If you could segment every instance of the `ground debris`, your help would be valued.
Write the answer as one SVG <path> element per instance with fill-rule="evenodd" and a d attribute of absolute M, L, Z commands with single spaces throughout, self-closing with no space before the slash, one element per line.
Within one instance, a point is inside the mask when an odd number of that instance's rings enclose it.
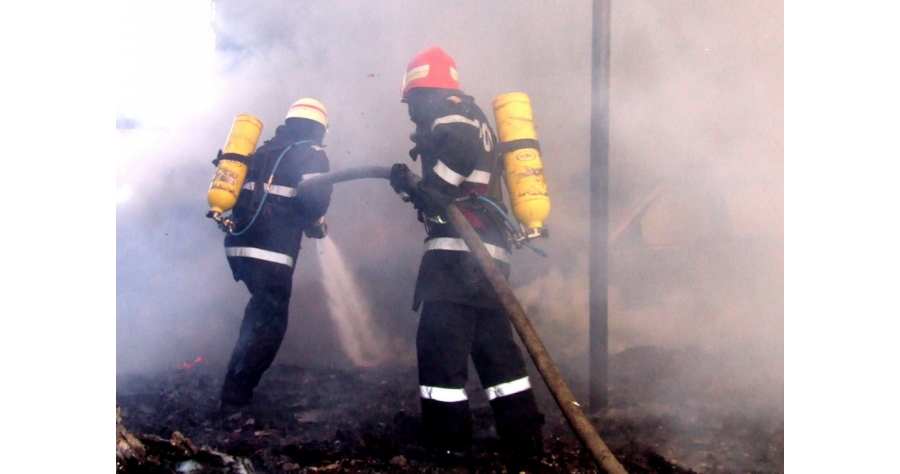
<path fill-rule="evenodd" d="M 449 465 L 433 457 L 420 445 L 418 385 L 415 367 L 386 367 L 348 370 L 274 365 L 265 375 L 250 406 L 237 413 L 220 413 L 217 402 L 222 373 L 211 367 L 137 376 L 120 376 L 117 383 L 117 473 L 415 473 L 508 473 L 513 460 L 499 448 L 488 403 L 472 396 L 475 438 L 471 460 L 465 465 Z M 641 370 L 649 364 L 671 365 L 672 354 L 648 352 L 625 354 L 633 360 L 611 363 L 610 409 L 600 416 L 591 417 L 599 434 L 628 472 L 686 474 L 783 473 L 783 412 L 766 415 L 719 410 L 713 402 L 720 393 L 695 394 L 678 403 L 656 401 L 651 392 L 660 393 L 660 367 Z M 599 471 L 547 393 L 537 393 L 548 423 L 545 427 L 545 456 L 527 472 L 594 473 Z M 631 374 L 615 372 L 626 367 Z"/>
<path fill-rule="evenodd" d="M 117 452 L 116 471 L 120 473 L 146 474 L 166 474 L 170 473 L 193 474 L 252 474 L 256 472 L 249 460 L 223 453 L 204 445 L 199 449 L 186 437 L 178 431 L 173 432 L 169 440 L 159 436 L 148 434 L 133 434 L 123 425 L 120 415 L 120 408 L 117 403 Z"/>

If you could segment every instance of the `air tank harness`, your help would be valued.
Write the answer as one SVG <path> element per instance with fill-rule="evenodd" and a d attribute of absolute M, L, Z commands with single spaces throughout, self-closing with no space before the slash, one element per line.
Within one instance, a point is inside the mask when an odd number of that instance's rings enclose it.
<path fill-rule="evenodd" d="M 225 219 L 217 221 L 220 229 L 234 236 L 240 235 L 248 231 L 253 225 L 265 203 L 267 197 L 269 193 L 268 189 L 271 184 L 279 164 L 286 153 L 295 145 L 312 144 L 313 140 L 301 140 L 288 146 L 281 152 L 276 160 L 271 173 L 266 184 L 263 188 L 264 193 L 257 207 L 251 220 L 242 230 L 235 232 L 233 229 L 234 222 L 230 219 Z"/>

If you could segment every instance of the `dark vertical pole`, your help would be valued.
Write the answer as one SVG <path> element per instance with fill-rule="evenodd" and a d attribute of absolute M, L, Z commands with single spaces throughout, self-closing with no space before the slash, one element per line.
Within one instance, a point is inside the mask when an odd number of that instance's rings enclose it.
<path fill-rule="evenodd" d="M 591 172 L 590 235 L 590 362 L 589 401 L 591 410 L 598 410 L 608 406 L 608 230 L 609 110 L 610 19 L 610 0 L 593 0 L 592 57 Z"/>

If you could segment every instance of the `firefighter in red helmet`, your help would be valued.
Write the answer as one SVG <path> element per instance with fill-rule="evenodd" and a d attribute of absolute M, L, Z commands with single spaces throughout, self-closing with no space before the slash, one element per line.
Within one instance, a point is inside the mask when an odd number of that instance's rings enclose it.
<path fill-rule="evenodd" d="M 422 179 L 414 187 L 409 180 L 410 169 L 404 164 L 394 164 L 391 173 L 391 185 L 397 193 L 414 204 L 427 233 L 414 293 L 413 312 L 422 309 L 416 339 L 423 431 L 426 445 L 440 454 L 466 457 L 471 449 L 472 419 L 465 388 L 468 377 L 468 361 L 470 356 L 492 407 L 496 429 L 502 445 L 518 457 L 539 458 L 543 451 L 541 430 L 544 420 L 537 407 L 522 352 L 513 339 L 511 324 L 498 296 L 463 240 L 440 214 L 448 202 L 454 202 L 473 226 L 504 275 L 508 278 L 511 243 L 503 218 L 484 197 L 503 207 L 500 183 L 502 167 L 495 149 L 497 142 L 487 118 L 474 99 L 461 91 L 455 61 L 438 47 L 429 47 L 409 61 L 403 85 L 402 99 L 416 128 L 410 138 L 415 143 L 409 154 L 413 160 L 421 159 Z"/>

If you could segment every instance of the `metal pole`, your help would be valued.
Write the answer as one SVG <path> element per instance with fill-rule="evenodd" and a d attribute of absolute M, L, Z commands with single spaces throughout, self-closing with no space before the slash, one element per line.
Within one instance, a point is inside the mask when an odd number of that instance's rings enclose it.
<path fill-rule="evenodd" d="M 590 238 L 590 282 L 589 351 L 590 355 L 589 376 L 589 405 L 592 412 L 608 407 L 608 231 L 609 111 L 610 18 L 610 0 L 593 0 L 592 61 L 591 164 Z"/>

